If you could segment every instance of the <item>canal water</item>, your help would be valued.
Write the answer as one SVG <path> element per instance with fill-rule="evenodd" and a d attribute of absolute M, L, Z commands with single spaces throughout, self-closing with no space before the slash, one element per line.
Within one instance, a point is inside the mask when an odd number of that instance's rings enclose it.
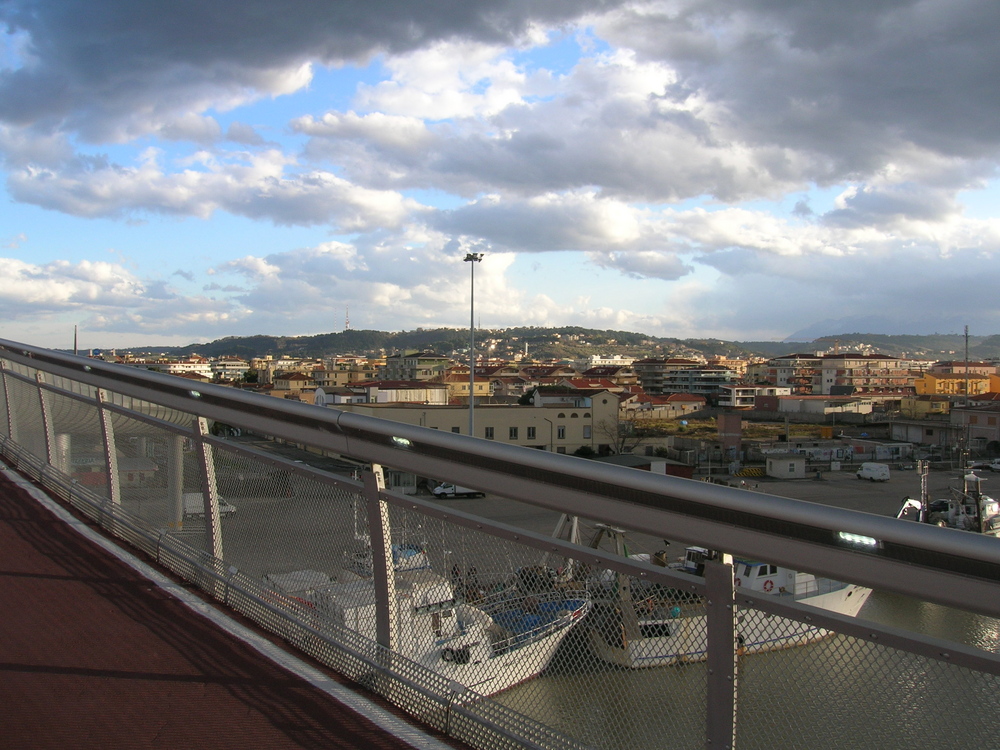
<path fill-rule="evenodd" d="M 736 747 L 740 750 L 835 750 L 1000 749 L 1000 728 L 996 719 L 1000 705 L 1000 679 L 844 636 L 834 636 L 806 646 L 740 657 L 739 668 Z M 492 698 L 549 725 L 586 746 L 608 750 L 703 749 L 707 676 L 704 663 L 628 671 L 602 662 L 590 650 L 583 626 L 568 635 L 545 674 Z M 1000 621 L 876 590 L 860 613 L 859 618 L 1000 654 Z M 900 473 L 886 484 L 859 483 L 851 477 L 831 475 L 828 481 L 769 485 L 761 491 L 882 515 L 894 515 L 904 495 L 917 496 L 920 489 L 914 473 Z M 492 498 L 473 513 L 511 515 L 502 519 L 543 533 L 553 528 L 554 518 L 511 504 L 509 509 Z M 943 496 L 961 477 L 932 474 L 932 497 Z M 630 551 L 652 552 L 664 542 L 630 534 Z M 684 545 L 670 544 L 671 557 L 680 556 Z"/>
<path fill-rule="evenodd" d="M 806 646 L 740 657 L 738 690 L 737 747 L 768 750 L 785 748 L 911 750 L 915 748 L 1000 748 L 996 716 L 1000 701 L 1000 679 L 840 635 Z M 588 649 L 585 628 L 579 627 L 565 640 L 545 675 L 493 697 L 500 702 L 560 730 L 584 745 L 611 750 L 705 748 L 704 715 L 707 675 L 704 663 L 629 671 L 599 661 Z M 1000 653 L 1000 621 L 886 593 L 874 592 L 859 617 Z"/>

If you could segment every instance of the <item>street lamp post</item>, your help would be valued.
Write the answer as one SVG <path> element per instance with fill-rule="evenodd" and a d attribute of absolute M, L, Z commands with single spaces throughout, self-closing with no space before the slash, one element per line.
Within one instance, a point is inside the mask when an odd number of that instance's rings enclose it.
<path fill-rule="evenodd" d="M 484 254 L 469 252 L 463 260 L 470 263 L 471 274 L 470 279 L 470 352 L 469 399 L 469 435 L 474 437 L 474 393 L 475 371 L 475 328 L 474 295 L 474 274 L 475 264 L 481 261 Z"/>

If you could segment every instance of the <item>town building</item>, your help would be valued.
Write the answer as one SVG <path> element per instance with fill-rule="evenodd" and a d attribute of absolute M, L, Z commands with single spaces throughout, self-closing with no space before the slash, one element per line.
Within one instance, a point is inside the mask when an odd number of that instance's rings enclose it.
<path fill-rule="evenodd" d="M 212 376 L 215 381 L 233 381 L 243 379 L 250 368 L 249 362 L 240 358 L 234 357 L 222 357 L 210 361 Z"/>
<path fill-rule="evenodd" d="M 443 376 L 452 363 L 449 358 L 429 352 L 410 352 L 387 356 L 384 367 L 379 371 L 378 380 L 399 381 L 429 381 L 437 377 Z"/>
<path fill-rule="evenodd" d="M 944 372 L 933 372 L 929 371 L 914 380 L 915 391 L 919 395 L 977 395 L 1000 390 L 1000 376 L 994 373 L 973 372 L 970 367 L 970 373 Z"/>
<path fill-rule="evenodd" d="M 314 403 L 319 406 L 339 406 L 348 403 L 379 404 L 413 404 L 423 406 L 444 406 L 449 404 L 447 384 L 422 381 L 393 381 L 378 380 L 365 383 L 359 383 L 351 386 L 331 389 L 321 388 L 315 390 Z"/>
<path fill-rule="evenodd" d="M 926 394 L 903 397 L 900 401 L 900 416 L 907 419 L 925 419 L 946 418 L 950 411 L 951 399 L 943 395 L 935 395 Z"/>
<path fill-rule="evenodd" d="M 971 361 L 967 363 L 964 361 L 940 361 L 932 364 L 926 371 L 935 374 L 964 374 L 966 373 L 978 375 L 994 375 L 998 374 L 998 368 L 996 363 L 982 362 Z"/>
<path fill-rule="evenodd" d="M 624 418 L 632 420 L 645 420 L 678 419 L 703 409 L 708 405 L 705 397 L 692 394 L 683 394 L 653 395 L 642 393 L 630 395 L 622 401 L 622 413 Z"/>
<path fill-rule="evenodd" d="M 911 370 L 909 360 L 877 354 L 840 353 L 820 355 L 797 353 L 769 359 L 765 367 L 753 370 L 768 382 L 778 386 L 785 386 L 792 389 L 792 395 L 840 395 L 876 393 L 886 391 L 901 392 L 913 392 L 915 375 Z"/>
<path fill-rule="evenodd" d="M 965 406 L 952 405 L 950 415 L 952 425 L 958 428 L 968 447 L 976 455 L 1000 455 L 1000 402 L 991 401 L 984 404 L 976 404 Z"/>
<path fill-rule="evenodd" d="M 740 409 L 755 409 L 758 396 L 786 396 L 791 395 L 791 387 L 740 385 L 723 385 L 717 398 L 717 405 L 721 407 Z"/>
<path fill-rule="evenodd" d="M 619 355 L 606 356 L 594 355 L 589 357 L 573 360 L 572 365 L 575 371 L 582 374 L 589 370 L 600 367 L 625 368 L 631 366 L 636 358 Z"/>
<path fill-rule="evenodd" d="M 530 405 L 477 405 L 474 412 L 476 436 L 483 439 L 555 452 L 571 454 L 584 447 L 605 455 L 612 451 L 618 428 L 618 401 L 614 394 L 605 391 L 562 400 L 553 395 Z M 370 403 L 337 404 L 336 408 L 351 412 L 429 428 L 449 431 L 458 434 L 468 434 L 468 406 L 434 404 Z"/>

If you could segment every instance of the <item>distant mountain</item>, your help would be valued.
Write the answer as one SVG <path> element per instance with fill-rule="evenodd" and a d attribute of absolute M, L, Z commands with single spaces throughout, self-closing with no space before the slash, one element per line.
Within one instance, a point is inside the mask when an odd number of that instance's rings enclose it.
<path fill-rule="evenodd" d="M 718 339 L 684 339 L 653 337 L 642 333 L 574 327 L 522 327 L 496 330 L 482 329 L 476 331 L 477 351 L 503 358 L 526 353 L 532 359 L 574 359 L 592 355 L 618 355 L 638 358 L 680 356 L 774 357 L 798 352 L 835 351 L 870 351 L 888 355 L 930 359 L 964 359 L 965 339 L 961 334 L 898 335 L 848 333 L 820 337 L 806 341 L 726 341 Z M 208 343 L 176 347 L 135 348 L 124 351 L 184 356 L 196 353 L 209 358 L 228 355 L 249 358 L 268 355 L 309 358 L 338 354 L 381 355 L 417 350 L 452 356 L 468 355 L 469 330 L 443 328 L 396 332 L 354 330 L 305 336 L 268 336 L 228 337 Z M 1000 335 L 969 337 L 969 358 L 975 360 L 1000 358 Z"/>
<path fill-rule="evenodd" d="M 844 331 L 868 331 L 879 330 L 890 336 L 921 336 L 923 331 L 932 330 L 949 330 L 957 332 L 963 330 L 966 321 L 956 318 L 945 317 L 925 318 L 918 317 L 909 319 L 892 320 L 879 316 L 860 316 L 856 315 L 818 321 L 786 337 L 785 342 L 810 342 L 822 338 L 836 338 Z"/>

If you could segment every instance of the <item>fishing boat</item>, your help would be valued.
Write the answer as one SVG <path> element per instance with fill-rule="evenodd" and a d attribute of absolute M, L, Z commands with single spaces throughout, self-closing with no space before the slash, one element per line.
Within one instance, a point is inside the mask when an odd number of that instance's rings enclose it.
<path fill-rule="evenodd" d="M 591 602 L 578 591 L 568 595 L 559 590 L 525 591 L 513 585 L 473 603 L 452 582 L 427 567 L 400 567 L 398 559 L 395 568 L 395 615 L 393 622 L 398 641 L 396 652 L 482 695 L 492 695 L 536 676 L 546 668 L 560 643 L 591 608 Z M 373 580 L 343 569 L 332 576 L 314 570 L 268 575 L 264 580 L 271 589 L 308 606 L 326 623 L 351 629 L 374 641 L 376 637 L 376 601 Z"/>
<path fill-rule="evenodd" d="M 926 492 L 922 492 L 922 500 L 905 497 L 896 517 L 906 520 L 914 520 L 939 526 L 975 532 L 994 537 L 1000 535 L 1000 502 L 982 491 L 981 483 L 985 480 L 971 471 L 964 475 L 962 488 L 950 487 L 949 497 L 930 501 L 926 500 Z"/>
<path fill-rule="evenodd" d="M 624 667 L 635 669 L 701 661 L 707 659 L 707 624 L 703 599 L 668 587 L 618 576 L 613 585 L 613 596 L 598 597 L 589 633 L 591 646 L 602 660 Z M 736 588 L 787 599 L 852 617 L 856 616 L 871 594 L 871 589 L 820 577 L 757 561 L 734 560 Z M 737 643 L 741 653 L 753 653 L 799 646 L 830 636 L 830 631 L 804 623 L 747 609 L 737 611 Z M 700 574 L 712 553 L 701 547 L 688 547 L 683 562 L 667 565 L 693 575 Z M 654 555 L 651 561 L 666 564 L 664 555 Z M 601 583 L 605 591 L 609 591 L 605 575 Z M 650 558 L 643 555 L 630 555 L 635 559 Z"/>

